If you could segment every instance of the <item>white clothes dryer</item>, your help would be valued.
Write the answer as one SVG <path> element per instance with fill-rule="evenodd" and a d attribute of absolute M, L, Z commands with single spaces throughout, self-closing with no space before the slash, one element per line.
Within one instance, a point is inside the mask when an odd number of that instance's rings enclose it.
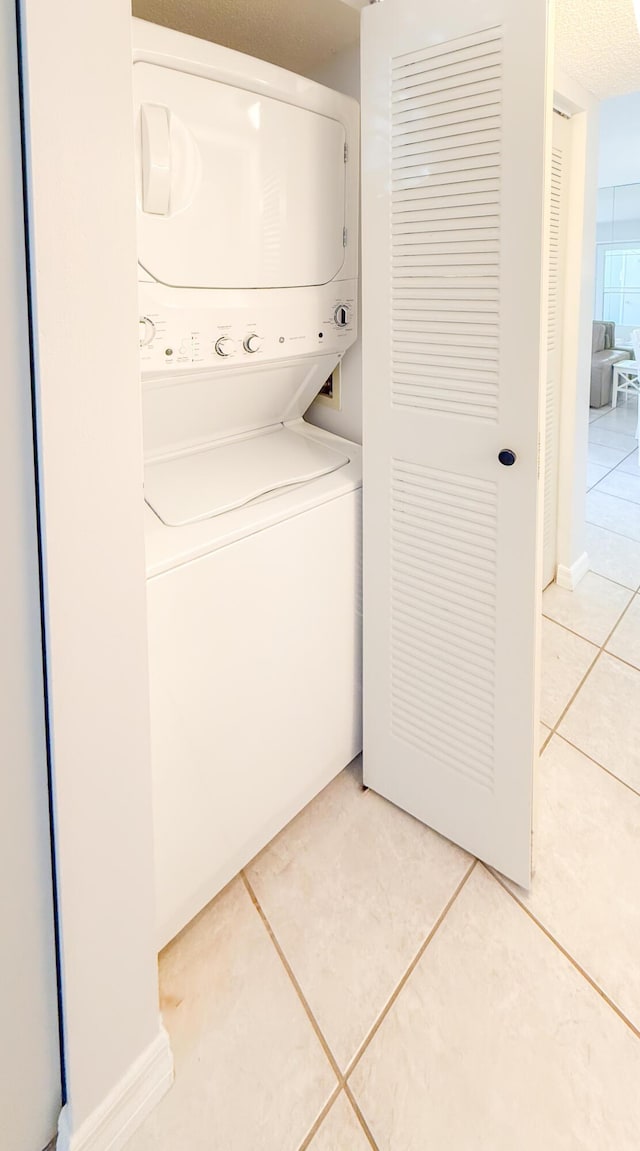
<path fill-rule="evenodd" d="M 158 944 L 163 947 L 361 748 L 361 448 L 304 422 L 303 415 L 356 335 L 357 295 L 358 108 L 353 101 L 301 77 L 218 46 L 134 19 L 134 73 L 149 639 Z"/>

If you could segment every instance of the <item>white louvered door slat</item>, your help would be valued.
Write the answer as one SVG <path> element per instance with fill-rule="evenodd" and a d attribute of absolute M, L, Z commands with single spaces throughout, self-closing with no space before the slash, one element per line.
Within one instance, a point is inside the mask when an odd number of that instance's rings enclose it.
<path fill-rule="evenodd" d="M 570 137 L 570 122 L 558 113 L 554 113 L 549 218 L 547 334 L 547 369 L 545 407 L 543 558 L 543 587 L 555 580 L 557 561 L 560 395 L 562 364 L 563 299 L 564 289 L 564 253 L 565 249 Z"/>
<path fill-rule="evenodd" d="M 529 883 L 533 768 L 536 743 L 536 691 L 541 539 L 537 447 L 542 371 L 545 189 L 548 124 L 546 0 L 523 4 L 518 0 L 385 0 L 362 11 L 364 442 L 365 783 L 523 885 Z M 507 468 L 497 461 L 502 448 L 516 452 L 516 465 Z"/>

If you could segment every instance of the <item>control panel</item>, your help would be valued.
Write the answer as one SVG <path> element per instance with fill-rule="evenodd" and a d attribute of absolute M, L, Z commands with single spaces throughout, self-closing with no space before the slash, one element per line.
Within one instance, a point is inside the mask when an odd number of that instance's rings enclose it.
<path fill-rule="evenodd" d="M 317 289 L 244 293 L 236 306 L 228 306 L 227 300 L 211 299 L 211 306 L 178 307 L 165 301 L 163 287 L 142 282 L 139 286 L 139 336 L 141 369 L 145 375 L 170 371 L 174 372 L 277 360 L 308 354 L 344 352 L 356 339 L 356 281 L 344 281 Z"/>

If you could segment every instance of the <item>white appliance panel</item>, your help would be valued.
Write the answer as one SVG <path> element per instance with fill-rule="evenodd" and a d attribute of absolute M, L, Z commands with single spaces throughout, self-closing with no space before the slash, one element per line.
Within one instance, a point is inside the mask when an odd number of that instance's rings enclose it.
<path fill-rule="evenodd" d="M 241 369 L 232 367 L 214 373 L 190 372 L 145 380 L 142 391 L 145 460 L 191 450 L 195 447 L 214 443 L 301 418 L 336 365 L 338 356 L 300 357 L 302 358 L 271 364 L 252 363 Z"/>
<path fill-rule="evenodd" d="M 288 519 L 301 518 L 317 506 L 335 501 L 362 487 L 362 450 L 360 446 L 340 438 L 302 420 L 286 426 L 296 429 L 297 433 L 349 456 L 349 463 L 312 481 L 285 487 L 225 513 L 176 528 L 167 527 L 145 502 L 144 511 L 146 563 L 147 578 L 153 577 L 226 547 L 247 536 L 265 531 Z"/>
<path fill-rule="evenodd" d="M 269 288 L 325 284 L 338 274 L 344 261 L 345 195 L 345 126 L 333 118 L 270 97 L 170 67 L 139 61 L 134 64 L 137 145 L 139 262 L 157 281 L 177 287 L 224 288 Z"/>
<path fill-rule="evenodd" d="M 180 373 L 193 368 L 223 370 L 256 365 L 268 361 L 333 352 L 341 355 L 354 342 L 357 332 L 357 280 L 351 279 L 311 288 L 222 291 L 175 289 L 142 281 L 139 286 L 141 371 L 145 377 Z"/>
<path fill-rule="evenodd" d="M 361 741 L 360 491 L 354 491 L 148 581 L 152 753 L 153 765 L 158 947 L 162 947 L 307 803 L 359 752 Z"/>
<path fill-rule="evenodd" d="M 268 493 L 311 480 L 335 471 L 349 463 L 348 457 L 291 429 L 280 426 L 254 435 L 146 464 L 144 485 L 146 502 L 167 526 L 180 526 L 222 514 L 249 503 Z"/>

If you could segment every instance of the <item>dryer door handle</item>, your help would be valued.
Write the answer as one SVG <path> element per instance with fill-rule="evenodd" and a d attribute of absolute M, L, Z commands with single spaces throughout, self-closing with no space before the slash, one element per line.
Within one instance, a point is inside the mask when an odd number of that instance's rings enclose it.
<path fill-rule="evenodd" d="M 142 204 L 143 210 L 148 213 L 166 215 L 169 211 L 171 180 L 170 134 L 169 125 L 169 109 L 163 106 L 150 104 L 141 104 Z"/>

